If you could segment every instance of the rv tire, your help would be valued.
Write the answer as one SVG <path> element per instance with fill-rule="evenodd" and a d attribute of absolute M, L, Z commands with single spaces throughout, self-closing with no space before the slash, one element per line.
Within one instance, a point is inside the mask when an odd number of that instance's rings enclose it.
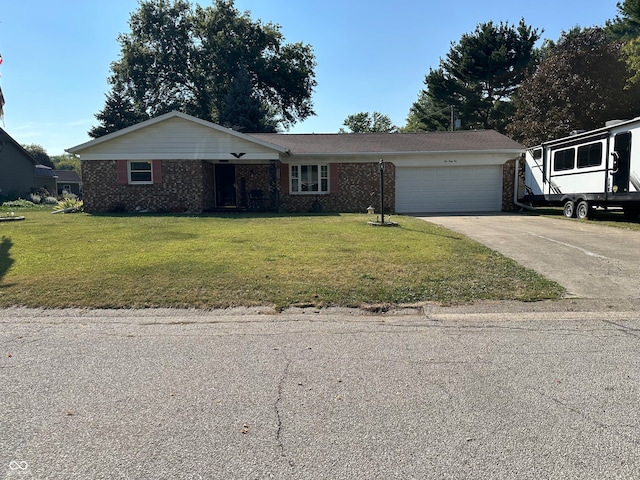
<path fill-rule="evenodd" d="M 589 218 L 590 218 L 591 215 L 590 206 L 586 200 L 584 200 L 579 202 L 576 208 L 575 214 L 578 219 L 583 220 Z"/>
<path fill-rule="evenodd" d="M 575 205 L 573 201 L 569 200 L 568 200 L 564 203 L 563 212 L 566 218 L 571 218 L 575 217 Z"/>
<path fill-rule="evenodd" d="M 625 207 L 623 210 L 625 219 L 633 221 L 637 220 L 640 215 L 640 208 L 636 207 Z"/>

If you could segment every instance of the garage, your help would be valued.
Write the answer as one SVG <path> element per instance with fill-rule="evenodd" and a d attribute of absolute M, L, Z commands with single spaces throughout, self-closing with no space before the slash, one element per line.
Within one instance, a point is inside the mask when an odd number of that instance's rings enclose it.
<path fill-rule="evenodd" d="M 396 167 L 396 211 L 400 213 L 477 212 L 500 211 L 502 207 L 502 188 L 503 182 L 502 165 L 483 165 L 470 166 Z"/>

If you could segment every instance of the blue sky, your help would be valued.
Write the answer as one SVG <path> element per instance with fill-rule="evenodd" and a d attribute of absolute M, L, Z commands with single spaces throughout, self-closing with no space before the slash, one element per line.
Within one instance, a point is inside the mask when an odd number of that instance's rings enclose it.
<path fill-rule="evenodd" d="M 253 18 L 280 24 L 287 42 L 303 42 L 313 45 L 317 61 L 316 78 L 318 83 L 313 98 L 316 116 L 293 126 L 291 133 L 337 132 L 348 115 L 364 111 L 378 111 L 389 116 L 396 125 L 403 126 L 410 107 L 417 98 L 429 68 L 438 68 L 439 60 L 464 33 L 472 32 L 479 23 L 490 21 L 517 24 L 522 17 L 529 26 L 544 30 L 543 37 L 557 41 L 561 32 L 577 25 L 584 27 L 603 24 L 617 15 L 616 0 L 495 0 L 487 2 L 460 0 L 451 3 L 425 0 L 236 0 L 236 7 L 242 11 L 249 10 Z M 119 58 L 118 34 L 127 32 L 130 13 L 138 8 L 137 0 L 86 1 L 68 0 L 3 0 L 0 16 L 0 52 L 3 58 L 0 81 L 6 102 L 4 129 L 21 144 L 41 144 L 51 156 L 62 154 L 65 149 L 90 140 L 86 132 L 97 123 L 94 116 L 104 105 L 110 63 Z M 211 5 L 210 1 L 201 0 L 200 5 Z"/>

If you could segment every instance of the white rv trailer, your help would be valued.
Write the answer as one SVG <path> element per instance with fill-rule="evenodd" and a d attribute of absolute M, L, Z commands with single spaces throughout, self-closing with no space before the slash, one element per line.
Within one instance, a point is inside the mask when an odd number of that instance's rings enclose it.
<path fill-rule="evenodd" d="M 525 156 L 524 191 L 519 190 L 518 201 L 534 206 L 562 206 L 566 217 L 586 218 L 591 214 L 593 207 L 621 207 L 628 218 L 637 220 L 640 214 L 640 117 L 629 121 L 608 122 L 607 126 L 596 130 L 579 132 L 566 138 L 546 142 L 541 145 L 527 149 Z"/>

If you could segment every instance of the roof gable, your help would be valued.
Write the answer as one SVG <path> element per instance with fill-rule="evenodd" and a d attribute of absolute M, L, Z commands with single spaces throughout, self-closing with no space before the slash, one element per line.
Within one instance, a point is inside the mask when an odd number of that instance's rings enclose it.
<path fill-rule="evenodd" d="M 4 129 L 0 128 L 0 142 L 4 143 L 8 141 L 15 149 L 19 155 L 21 157 L 30 162 L 34 166 L 38 164 L 31 154 L 21 145 L 7 133 Z M 1 147 L 4 149 L 4 146 Z"/>
<path fill-rule="evenodd" d="M 278 158 L 279 153 L 286 153 L 285 148 L 262 139 L 243 134 L 227 128 L 178 112 L 171 112 L 163 115 L 68 149 L 69 153 L 78 154 L 84 159 L 118 159 L 122 158 L 133 159 L 147 158 L 154 159 L 231 159 L 240 154 L 262 158 Z"/>

